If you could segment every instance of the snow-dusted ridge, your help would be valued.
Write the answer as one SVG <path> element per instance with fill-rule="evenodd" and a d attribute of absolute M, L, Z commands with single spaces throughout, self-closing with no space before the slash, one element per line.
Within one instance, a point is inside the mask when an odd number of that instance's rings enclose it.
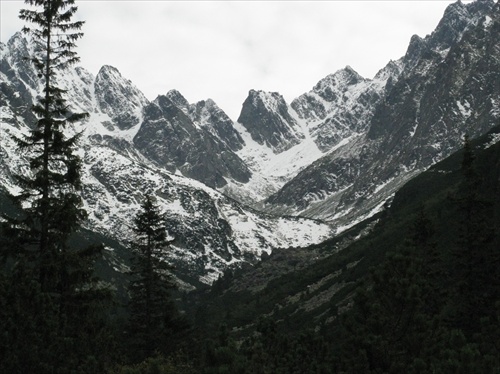
<path fill-rule="evenodd" d="M 87 209 L 91 214 L 86 226 L 107 235 L 111 234 L 122 241 L 130 238 L 131 219 L 138 210 L 142 195 L 147 192 L 155 194 L 158 202 L 169 223 L 169 233 L 174 240 L 174 250 L 169 259 L 178 265 L 184 263 L 195 267 L 196 272 L 204 281 L 216 279 L 224 268 L 238 262 L 258 259 L 263 252 L 271 252 L 273 248 L 287 246 L 301 246 L 317 243 L 329 237 L 332 233 L 330 225 L 304 219 L 286 219 L 263 215 L 240 206 L 237 202 L 206 186 L 200 182 L 171 173 L 125 156 L 105 146 L 100 147 L 93 145 L 86 149 L 86 166 L 84 195 Z"/>
<path fill-rule="evenodd" d="M 129 238 L 131 221 L 145 192 L 155 194 L 167 219 L 169 233 L 175 241 L 166 259 L 175 263 L 184 275 L 209 283 L 226 267 L 258 260 L 261 254 L 277 247 L 304 246 L 321 241 L 373 214 L 408 180 L 460 147 L 463 133 L 478 136 L 489 130 L 500 119 L 499 82 L 500 60 L 498 27 L 499 7 L 490 0 L 482 0 L 467 4 L 458 2 L 450 6 L 435 31 L 424 38 L 414 36 L 404 57 L 390 62 L 372 79 L 363 78 L 348 66 L 322 79 L 310 90 L 288 104 L 279 93 L 251 90 L 237 121 L 233 121 L 211 99 L 190 104 L 178 91 L 172 90 L 151 102 L 114 67 L 104 66 L 95 78 L 81 67 L 59 74 L 59 85 L 68 90 L 67 98 L 73 110 L 89 112 L 90 116 L 84 123 L 70 128 L 71 133 L 85 130 L 79 153 L 84 162 L 84 202 L 89 213 L 88 228 L 124 242 Z M 32 120 L 29 107 L 40 90 L 34 70 L 22 59 L 32 47 L 19 35 L 15 35 L 6 45 L 2 43 L 1 90 L 2 141 L 0 145 L 0 186 L 16 193 L 11 173 L 27 171 L 26 165 L 7 135 L 25 133 Z M 288 215 L 304 216 L 331 221 L 331 225 Z"/>
<path fill-rule="evenodd" d="M 138 211 L 144 194 L 149 193 L 154 195 L 167 220 L 169 234 L 174 241 L 171 251 L 165 254 L 165 260 L 175 264 L 180 274 L 210 284 L 228 266 L 257 261 L 264 252 L 269 253 L 276 247 L 305 246 L 323 241 L 332 235 L 333 229 L 329 224 L 302 218 L 284 218 L 261 213 L 249 208 L 196 180 L 179 175 L 179 169 L 169 171 L 140 152 L 133 142 L 144 120 L 144 108 L 150 104 L 133 84 L 121 76 L 117 69 L 107 66 L 95 77 L 80 67 L 58 73 L 58 85 L 67 90 L 66 97 L 72 111 L 90 113 L 87 120 L 68 129 L 68 135 L 83 131 L 83 136 L 77 152 L 83 161 L 82 177 L 84 206 L 89 215 L 84 227 L 126 244 L 131 237 L 132 220 Z M 34 73 L 31 66 L 18 64 L 19 54 L 24 54 L 30 45 L 17 33 L 8 46 L 2 45 L 2 104 L 1 112 L 2 126 L 0 185 L 13 194 L 19 192 L 12 178 L 12 174 L 29 172 L 23 155 L 19 154 L 9 135 L 20 135 L 29 131 L 29 123 L 33 120 L 26 109 L 34 99 L 34 95 L 41 89 L 35 85 L 28 85 L 25 80 Z M 228 120 L 212 100 L 208 100 L 200 105 L 189 105 L 182 108 L 186 116 L 196 121 L 199 128 L 207 128 L 215 136 L 220 136 L 228 147 L 239 148 L 237 134 L 213 123 L 214 118 Z M 181 105 L 183 101 L 177 96 L 176 104 Z"/>
<path fill-rule="evenodd" d="M 323 79 L 312 90 L 292 102 L 292 106 L 313 128 L 312 136 L 322 141 L 317 142 L 320 149 L 328 149 L 324 156 L 302 170 L 299 174 L 266 200 L 264 206 L 267 211 L 283 214 L 297 214 L 334 221 L 337 225 L 347 227 L 391 197 L 406 181 L 460 148 L 465 132 L 474 138 L 485 133 L 499 121 L 500 65 L 499 33 L 493 30 L 499 23 L 499 6 L 490 0 L 482 0 L 467 4 L 456 2 L 450 6 L 435 31 L 424 38 L 413 36 L 406 54 L 400 60 L 392 61 L 371 80 L 364 79 L 348 67 Z M 359 136 L 349 143 L 341 144 L 354 134 Z"/>

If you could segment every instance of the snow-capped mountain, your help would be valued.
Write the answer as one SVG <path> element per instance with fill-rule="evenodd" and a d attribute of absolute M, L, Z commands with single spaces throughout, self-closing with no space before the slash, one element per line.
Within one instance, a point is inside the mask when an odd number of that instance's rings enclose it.
<path fill-rule="evenodd" d="M 250 134 L 253 140 L 260 144 L 272 149 L 274 153 L 281 153 L 300 143 L 305 137 L 294 118 L 290 114 L 289 108 L 284 99 L 279 93 L 275 92 L 270 93 L 261 91 L 250 90 L 249 95 L 243 104 L 242 110 L 238 120 Z"/>
<path fill-rule="evenodd" d="M 325 153 L 352 135 L 366 132 L 369 122 L 377 105 L 382 98 L 386 82 L 390 78 L 397 78 L 400 72 L 396 63 L 391 64 L 372 80 L 363 78 L 349 66 L 326 77 L 317 83 L 311 91 L 294 100 L 291 105 L 301 119 L 305 121 L 309 130 L 317 145 Z"/>
<path fill-rule="evenodd" d="M 468 4 L 458 2 L 449 6 L 435 31 L 424 38 L 413 36 L 405 56 L 396 61 L 391 61 L 372 79 L 362 77 L 348 66 L 323 78 L 310 90 L 288 104 L 279 93 L 250 90 L 238 120 L 234 121 L 210 99 L 191 104 L 175 89 L 149 102 L 134 84 L 122 76 L 116 68 L 104 65 L 95 78 L 81 66 L 59 73 L 59 86 L 67 90 L 67 98 L 73 110 L 89 112 L 89 120 L 69 131 L 84 131 L 80 154 L 84 162 L 84 201 L 90 215 L 85 227 L 124 243 L 129 239 L 131 223 L 144 193 L 155 193 L 168 221 L 168 231 L 174 239 L 173 249 L 165 258 L 175 263 L 180 275 L 208 283 L 219 275 L 224 268 L 246 261 L 255 262 L 262 253 L 277 247 L 304 246 L 321 241 L 379 210 L 403 183 L 459 148 L 465 133 L 473 137 L 483 134 L 500 121 L 500 5 L 492 0 L 478 0 Z M 34 119 L 29 108 L 41 90 L 34 70 L 24 59 L 32 47 L 19 33 L 5 45 L 0 43 L 1 111 L 2 127 L 0 189 L 16 193 L 11 173 L 27 170 L 22 155 L 17 154 L 9 135 L 26 132 Z M 317 220 L 289 217 L 293 215 L 328 220 L 328 224 Z"/>
<path fill-rule="evenodd" d="M 108 125 L 116 124 L 120 130 L 127 130 L 139 124 L 142 120 L 142 110 L 148 103 L 148 101 L 141 91 L 134 86 L 130 81 L 122 77 L 120 73 L 116 68 L 106 65 L 101 68 L 96 77 L 93 85 L 94 91 L 94 96 L 101 112 L 109 116 L 113 122 Z M 91 85 L 91 81 L 86 82 Z"/>
<path fill-rule="evenodd" d="M 224 128 L 224 121 L 214 127 L 211 123 L 212 116 L 223 115 L 221 111 L 212 100 L 196 104 L 191 112 L 193 117 L 202 121 L 193 120 L 190 116 L 190 112 L 186 113 L 172 102 L 166 95 L 160 95 L 144 109 L 144 119 L 133 141 L 136 148 L 140 151 L 150 160 L 172 172 L 178 170 L 185 176 L 199 180 L 214 188 L 225 186 L 227 178 L 243 183 L 249 180 L 250 172 L 244 162 L 236 155 L 228 144 L 236 148 L 238 143 L 231 143 L 231 139 L 239 140 L 234 133 Z M 220 139 L 219 134 L 220 133 L 225 136 Z"/>
<path fill-rule="evenodd" d="M 366 106 L 361 120 L 354 121 L 355 126 L 341 116 L 333 116 L 331 120 L 342 119 L 338 128 L 350 129 L 340 139 L 340 146 L 302 171 L 266 201 L 266 209 L 275 212 L 299 214 L 336 221 L 339 226 L 351 224 L 381 206 L 407 180 L 461 147 L 464 133 L 474 137 L 483 134 L 499 122 L 500 94 L 500 7 L 492 1 L 485 0 L 465 5 L 459 1 L 449 6 L 435 31 L 425 38 L 413 37 L 405 56 L 396 62 L 392 62 L 369 83 L 375 86 L 378 79 L 386 82 L 383 90 L 379 89 L 370 96 L 375 104 L 370 111 Z M 325 112 L 311 99 L 310 116 L 314 120 Z M 326 91 L 315 88 L 308 97 L 317 97 L 319 92 L 327 92 L 326 97 L 334 97 Z M 353 75 L 351 81 L 358 85 L 361 80 Z M 297 106 L 305 114 L 308 105 Z M 340 86 L 334 79 L 332 86 Z"/>
<path fill-rule="evenodd" d="M 239 200 L 244 201 L 260 209 L 271 211 L 276 208 L 276 212 L 281 213 L 285 211 L 277 207 L 261 204 L 265 199 L 274 194 L 295 178 L 304 169 L 317 160 L 331 153 L 367 131 L 369 121 L 382 98 L 387 84 L 401 72 L 397 63 L 392 62 L 372 80 L 363 78 L 348 66 L 324 78 L 309 92 L 287 104 L 280 94 L 251 90 L 243 105 L 240 117 L 234 125 L 242 135 L 246 145 L 237 153 L 246 163 L 252 172 L 249 182 L 243 185 L 230 180 L 223 191 Z M 298 212 L 289 209 L 288 213 L 295 214 Z"/>
<path fill-rule="evenodd" d="M 177 275 L 185 279 L 210 283 L 228 266 L 257 261 L 264 252 L 268 253 L 278 247 L 303 246 L 322 241 L 332 234 L 331 225 L 310 219 L 272 216 L 244 206 L 210 187 L 223 184 L 226 176 L 240 182 L 247 182 L 250 174 L 247 167 L 234 152 L 243 147 L 243 141 L 225 113 L 210 99 L 190 106 L 178 92 L 172 91 L 150 103 L 133 83 L 123 77 L 116 68 L 104 66 L 95 78 L 81 67 L 60 72 L 57 77 L 59 86 L 67 90 L 66 97 L 73 111 L 87 111 L 90 115 L 86 122 L 67 129 L 71 133 L 85 131 L 78 151 L 83 163 L 83 186 L 82 196 L 89 216 L 84 228 L 114 239 L 125 245 L 131 237 L 132 220 L 139 210 L 140 203 L 145 193 L 155 194 L 168 223 L 168 231 L 173 241 L 172 249 L 165 253 L 165 260 L 175 264 Z M 19 32 L 11 38 L 7 45 L 1 45 L 1 145 L 0 192 L 18 192 L 11 175 L 29 172 L 24 156 L 18 153 L 11 136 L 26 133 L 34 119 L 29 109 L 38 94 L 42 91 L 33 69 L 22 57 L 29 54 L 30 45 Z M 201 179 L 203 183 L 189 177 Z"/>

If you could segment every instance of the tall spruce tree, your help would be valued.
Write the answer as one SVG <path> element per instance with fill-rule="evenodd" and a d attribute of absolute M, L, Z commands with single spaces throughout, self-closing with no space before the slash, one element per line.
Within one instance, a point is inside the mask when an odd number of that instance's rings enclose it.
<path fill-rule="evenodd" d="M 82 121 L 88 114 L 72 112 L 64 98 L 65 91 L 57 87 L 57 75 L 79 60 L 74 50 L 76 41 L 82 37 L 81 29 L 83 21 L 72 22 L 77 9 L 73 0 L 25 0 L 33 9 L 20 10 L 20 18 L 33 26 L 22 29 L 31 38 L 34 53 L 27 57 L 34 65 L 40 79 L 41 94 L 32 109 L 37 119 L 27 136 L 16 138 L 19 151 L 25 153 L 30 172 L 15 176 L 21 193 L 13 198 L 20 210 L 18 217 L 5 217 L 3 225 L 3 252 L 5 276 L 2 281 L 1 300 L 7 307 L 0 346 L 9 360 L 2 360 L 0 371 L 9 373 L 24 372 L 50 373 L 93 372 L 102 370 L 102 360 L 106 352 L 100 350 L 105 322 L 101 312 L 108 296 L 106 291 L 98 287 L 93 274 L 93 263 L 100 246 L 76 250 L 69 245 L 70 236 L 75 233 L 86 216 L 78 191 L 81 187 L 80 174 L 81 162 L 75 151 L 80 134 L 68 136 L 68 125 Z"/>
<path fill-rule="evenodd" d="M 28 5 L 35 6 L 35 10 L 22 9 L 19 18 L 34 25 L 34 28 L 26 27 L 22 30 L 31 37 L 34 48 L 33 56 L 27 56 L 38 71 L 43 92 L 32 110 L 38 119 L 27 136 L 16 139 L 20 151 L 25 153 L 29 161 L 30 173 L 16 176 L 17 182 L 22 191 L 15 199 L 24 208 L 22 217 L 13 222 L 23 241 L 25 252 L 34 262 L 42 292 L 64 293 L 69 285 L 70 265 L 74 260 L 68 250 L 68 240 L 71 234 L 75 232 L 86 216 L 78 191 L 81 187 L 80 174 L 81 162 L 78 156 L 74 153 L 80 134 L 67 137 L 66 132 L 68 125 L 81 121 L 89 115 L 85 113 L 72 113 L 63 96 L 65 92 L 57 86 L 57 73 L 80 60 L 74 51 L 76 41 L 84 35 L 80 31 L 84 21 L 70 21 L 77 10 L 73 0 L 25 0 Z"/>
<path fill-rule="evenodd" d="M 174 327 L 175 309 L 171 299 L 170 293 L 173 283 L 169 272 L 170 266 L 161 259 L 169 245 L 166 231 L 165 222 L 159 210 L 152 197 L 148 195 L 141 206 L 141 210 L 134 219 L 134 226 L 135 239 L 132 243 L 133 255 L 129 288 L 130 297 L 129 308 L 130 314 L 128 332 L 128 344 L 131 351 L 131 356 L 136 361 L 141 360 L 156 353 L 167 353 L 170 349 L 171 337 Z"/>

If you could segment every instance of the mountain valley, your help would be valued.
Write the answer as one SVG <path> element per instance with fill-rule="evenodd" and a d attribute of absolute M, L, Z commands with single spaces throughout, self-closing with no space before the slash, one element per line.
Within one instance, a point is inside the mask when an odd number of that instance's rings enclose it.
<path fill-rule="evenodd" d="M 71 133 L 83 132 L 79 155 L 84 162 L 82 194 L 89 216 L 84 228 L 127 246 L 132 219 L 146 193 L 155 195 L 168 222 L 168 232 L 174 243 L 164 259 L 175 266 L 178 279 L 187 289 L 214 282 L 227 268 L 237 268 L 246 263 L 254 264 L 278 248 L 305 247 L 323 242 L 380 212 L 406 182 L 460 148 L 464 133 L 475 138 L 487 132 L 500 121 L 500 25 L 498 5 L 489 0 L 480 0 L 470 4 L 455 3 L 449 6 L 435 31 L 424 38 L 413 36 L 405 56 L 396 61 L 391 61 L 372 79 L 363 78 L 348 66 L 320 80 L 313 88 L 288 104 L 279 93 L 251 89 L 237 120 L 233 121 L 210 99 L 191 104 L 175 89 L 150 102 L 133 83 L 121 75 L 116 67 L 103 66 L 95 77 L 82 67 L 61 71 L 57 83 L 65 90 L 72 110 L 88 112 L 90 116 L 85 122 L 72 128 Z M 17 191 L 12 175 L 26 169 L 25 157 L 17 152 L 10 136 L 26 133 L 34 119 L 29 108 L 41 91 L 33 68 L 23 59 L 34 47 L 19 33 L 0 46 L 2 57 L 0 67 L 1 81 L 2 127 L 0 189 L 3 196 Z"/>
<path fill-rule="evenodd" d="M 95 75 L 80 66 L 73 52 L 82 22 L 68 23 L 78 9 L 73 0 L 25 2 L 38 10 L 21 10 L 18 17 L 36 28 L 14 34 L 6 44 L 0 43 L 0 289 L 0 373 L 81 374 L 214 374 L 345 373 L 500 374 L 500 39 L 500 2 L 491 0 L 458 1 L 448 6 L 434 32 L 424 37 L 413 35 L 404 56 L 382 67 L 372 79 L 361 76 L 349 65 L 320 79 L 311 89 L 289 102 L 279 93 L 250 88 L 238 118 L 232 118 L 211 98 L 191 103 L 175 88 L 150 99 L 116 67 L 104 64 Z"/>

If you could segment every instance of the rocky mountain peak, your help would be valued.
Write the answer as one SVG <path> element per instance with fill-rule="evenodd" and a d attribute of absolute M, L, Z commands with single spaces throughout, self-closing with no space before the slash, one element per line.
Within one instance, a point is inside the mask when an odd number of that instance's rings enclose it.
<path fill-rule="evenodd" d="M 160 95 L 144 109 L 144 119 L 139 130 L 134 138 L 134 144 L 145 157 L 172 172 L 179 171 L 185 176 L 198 180 L 213 188 L 218 188 L 227 184 L 226 178 L 235 180 L 244 183 L 248 181 L 251 174 L 244 162 L 233 152 L 230 146 L 234 136 L 239 136 L 232 126 L 232 121 L 214 104 L 207 107 L 205 101 L 189 105 L 187 112 L 176 105 L 171 99 L 179 101 L 179 95 Z M 236 141 L 243 141 L 239 137 Z"/>
<path fill-rule="evenodd" d="M 166 95 L 159 95 L 151 102 L 161 107 L 166 105 L 168 106 L 173 104 L 169 97 Z"/>
<path fill-rule="evenodd" d="M 468 10 L 468 7 L 460 1 L 457 1 L 447 7 L 441 20 L 435 30 L 431 35 L 429 39 L 429 44 L 432 49 L 444 49 L 448 48 L 456 42 L 461 36 L 467 25 L 471 20 L 471 15 Z"/>
<path fill-rule="evenodd" d="M 413 69 L 418 62 L 419 62 L 422 55 L 425 50 L 426 50 L 427 46 L 423 38 L 417 35 L 413 35 L 410 40 L 405 56 L 403 58 L 403 62 L 406 69 L 409 70 Z"/>
<path fill-rule="evenodd" d="M 218 112 L 222 112 L 224 116 L 225 114 L 211 98 L 205 100 L 201 100 L 195 103 L 190 105 L 190 110 L 191 114 L 195 116 L 195 120 L 203 124 L 208 120 L 209 115 Z M 204 116 L 202 119 L 202 114 Z"/>
<path fill-rule="evenodd" d="M 322 139 L 319 148 L 331 151 L 306 168 L 267 200 L 269 212 L 293 212 L 328 219 L 333 216 L 338 223 L 351 222 L 362 212 L 375 211 L 407 180 L 460 147 L 464 132 L 474 137 L 482 135 L 499 121 L 499 70 L 500 38 L 498 14 L 489 0 L 466 4 L 458 3 L 452 4 L 434 32 L 424 38 L 413 36 L 404 58 L 394 62 L 379 72 L 378 77 L 387 76 L 391 69 L 396 75 L 383 86 L 377 80 L 357 83 L 355 91 L 343 93 L 330 87 L 337 87 L 336 73 L 324 79 L 310 92 L 292 102 L 292 106 L 308 124 L 314 139 Z M 350 124 L 359 124 L 364 120 L 365 126 L 348 128 Z M 362 103 L 372 103 L 371 110 L 360 110 L 369 107 Z M 340 141 L 330 134 L 342 134 Z M 334 102 L 327 102 L 326 98 L 335 96 Z M 362 115 L 353 118 L 357 108 Z M 376 91 L 376 87 L 383 87 L 383 91 Z M 352 93 L 364 92 L 357 96 Z"/>
<path fill-rule="evenodd" d="M 27 51 L 28 46 L 28 42 L 23 33 L 19 31 L 18 31 L 7 41 L 7 45 L 10 51 L 14 52 L 20 50 L 25 50 Z M 4 43 L 0 43 L 0 44 L 5 45 Z"/>
<path fill-rule="evenodd" d="M 5 45 L 2 42 L 1 65 L 2 65 L 1 70 L 11 81 L 17 81 L 19 79 L 31 88 L 37 90 L 40 83 L 33 65 L 25 58 L 32 54 L 33 46 L 28 40 L 22 32 L 16 32 L 8 41 Z M 20 90 L 25 90 L 25 87 L 20 87 L 24 84 L 16 84 Z"/>
<path fill-rule="evenodd" d="M 494 6 L 493 0 L 482 0 L 473 2 L 469 4 L 464 4 L 460 0 L 449 5 L 446 9 L 442 18 L 433 32 L 424 38 L 414 35 L 411 39 L 406 53 L 403 60 L 407 74 L 415 68 L 422 58 L 429 60 L 434 58 L 441 59 L 445 56 L 449 49 L 459 42 L 466 30 L 478 23 L 481 18 L 492 10 Z"/>
<path fill-rule="evenodd" d="M 310 92 L 304 94 L 292 101 L 291 106 L 302 120 L 306 122 L 310 133 L 318 148 L 323 152 L 327 152 L 338 145 L 342 141 L 365 130 L 372 114 L 383 93 L 386 81 L 381 79 L 374 82 L 361 76 L 349 65 L 342 69 L 321 79 Z M 395 65 L 392 73 L 389 66 L 385 72 L 387 80 L 390 75 L 399 76 L 399 70 Z"/>
<path fill-rule="evenodd" d="M 105 64 L 100 70 L 95 78 L 94 87 L 97 102 L 102 112 L 106 113 L 117 126 L 122 130 L 126 130 L 139 124 L 142 117 L 142 110 L 148 103 L 148 101 L 142 92 L 129 80 L 123 77 L 119 71 L 114 67 Z"/>
<path fill-rule="evenodd" d="M 245 143 L 241 136 L 234 127 L 234 123 L 229 117 L 210 97 L 209 99 L 200 101 L 195 104 L 192 104 L 189 109 L 189 114 L 192 120 L 214 136 L 216 138 L 222 141 L 234 152 L 241 150 Z"/>
<path fill-rule="evenodd" d="M 426 38 L 430 49 L 435 50 L 444 50 L 451 47 L 462 38 L 463 33 L 471 26 L 477 24 L 480 18 L 491 11 L 495 5 L 493 0 L 482 0 L 473 2 L 468 4 L 464 4 L 460 0 L 451 4 L 447 7 L 441 20 L 433 33 Z"/>
<path fill-rule="evenodd" d="M 253 140 L 272 149 L 274 153 L 280 153 L 292 147 L 300 142 L 304 137 L 294 118 L 290 114 L 289 107 L 281 94 L 274 92 L 256 91 L 258 90 L 250 90 L 247 98 L 243 104 L 241 113 L 238 120 L 247 130 L 250 133 Z"/>
<path fill-rule="evenodd" d="M 345 92 L 348 88 L 350 86 L 357 84 L 365 79 L 361 76 L 353 69 L 349 65 L 344 68 L 334 73 L 329 75 L 321 80 L 314 86 L 313 91 L 325 100 L 331 102 L 336 100 L 338 93 Z"/>
<path fill-rule="evenodd" d="M 166 95 L 167 98 L 175 105 L 179 108 L 186 112 L 188 111 L 189 103 L 185 98 L 178 90 L 173 89 L 169 91 L 168 91 Z"/>
<path fill-rule="evenodd" d="M 267 110 L 275 111 L 278 110 L 280 106 L 286 105 L 285 101 L 282 95 L 277 92 L 268 92 L 260 90 L 253 90 L 253 89 L 249 91 L 249 99 L 250 97 L 254 106 L 264 105 Z"/>
<path fill-rule="evenodd" d="M 201 101 L 205 103 L 206 108 L 210 110 L 216 111 L 223 110 L 210 98 L 208 98 L 208 99 Z"/>

